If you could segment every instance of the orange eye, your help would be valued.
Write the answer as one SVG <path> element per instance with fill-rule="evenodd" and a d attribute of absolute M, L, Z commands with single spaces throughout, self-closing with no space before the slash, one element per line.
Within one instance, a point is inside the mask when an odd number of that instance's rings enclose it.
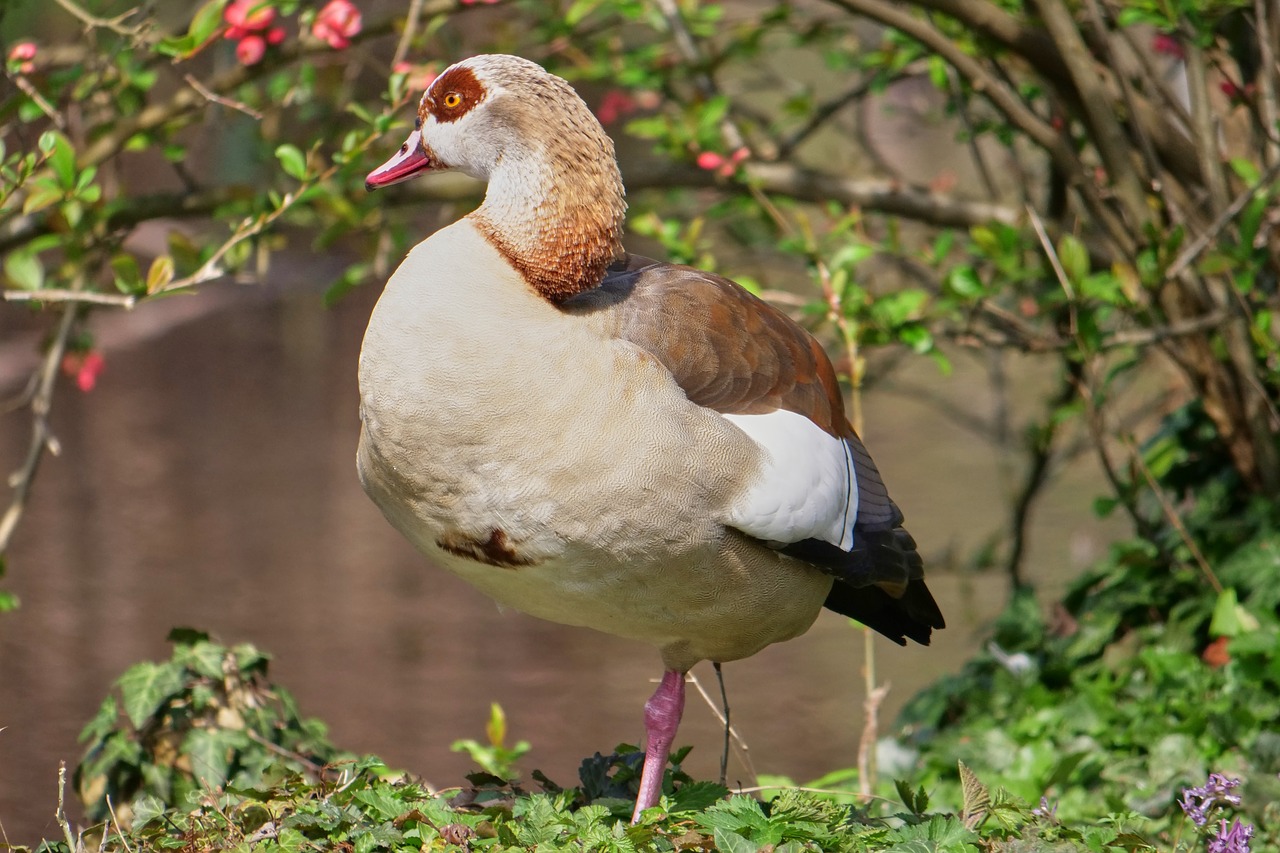
<path fill-rule="evenodd" d="M 458 92 L 449 92 L 443 97 L 442 102 L 443 106 L 448 109 L 455 109 L 461 105 L 463 98 Z"/>

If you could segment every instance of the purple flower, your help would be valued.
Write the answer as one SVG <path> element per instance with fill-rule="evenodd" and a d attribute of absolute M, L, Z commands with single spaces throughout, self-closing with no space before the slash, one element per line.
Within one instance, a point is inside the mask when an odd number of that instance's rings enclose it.
<path fill-rule="evenodd" d="M 1230 792 L 1241 784 L 1240 779 L 1229 779 L 1221 774 L 1212 773 L 1203 787 L 1184 788 L 1179 805 L 1197 826 L 1204 826 L 1208 820 L 1208 814 L 1215 806 L 1226 805 L 1237 807 L 1241 804 L 1240 796 Z M 1246 845 L 1243 849 L 1247 852 L 1247 837 Z M 1230 848 L 1233 852 L 1237 848 Z"/>
<path fill-rule="evenodd" d="M 1055 821 L 1057 804 L 1056 803 L 1050 804 L 1046 796 L 1041 796 L 1039 807 L 1032 809 L 1031 813 L 1036 816 L 1044 820 Z"/>
<path fill-rule="evenodd" d="M 1253 834 L 1254 828 L 1249 824 L 1242 824 L 1239 819 L 1235 819 L 1229 829 L 1226 820 L 1221 820 L 1217 834 L 1208 841 L 1207 849 L 1208 853 L 1249 853 L 1250 849 L 1249 842 Z"/>

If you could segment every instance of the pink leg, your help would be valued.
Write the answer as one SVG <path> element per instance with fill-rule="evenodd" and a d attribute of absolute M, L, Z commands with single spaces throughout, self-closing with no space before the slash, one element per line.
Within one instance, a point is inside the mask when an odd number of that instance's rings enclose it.
<path fill-rule="evenodd" d="M 661 683 L 645 706 L 645 721 L 647 741 L 640 790 L 632 820 L 633 824 L 639 822 L 642 811 L 657 804 L 662 791 L 663 776 L 670 752 L 683 711 L 685 694 L 685 673 L 668 670 L 664 675 Z"/>

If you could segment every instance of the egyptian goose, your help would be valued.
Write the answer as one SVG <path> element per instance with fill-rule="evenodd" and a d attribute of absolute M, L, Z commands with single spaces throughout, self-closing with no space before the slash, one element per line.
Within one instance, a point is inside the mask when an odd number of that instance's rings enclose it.
<path fill-rule="evenodd" d="M 807 631 L 823 606 L 856 619 L 904 646 L 907 638 L 926 645 L 944 620 L 924 581 L 921 558 L 869 455 L 846 419 L 834 369 L 818 343 L 784 314 L 719 275 L 627 254 L 620 243 L 626 204 L 612 142 L 569 84 L 521 57 L 484 54 L 450 66 L 422 96 L 413 133 L 390 159 L 367 176 L 368 189 L 384 187 L 430 171 L 456 169 L 489 183 L 482 206 L 414 247 L 388 282 L 371 316 L 359 360 L 362 432 L 357 461 L 363 487 L 391 523 L 428 557 L 507 606 L 556 622 L 587 627 L 657 645 L 667 671 L 645 708 L 646 752 L 633 822 L 657 802 L 684 700 L 685 673 L 697 662 L 738 660 Z"/>

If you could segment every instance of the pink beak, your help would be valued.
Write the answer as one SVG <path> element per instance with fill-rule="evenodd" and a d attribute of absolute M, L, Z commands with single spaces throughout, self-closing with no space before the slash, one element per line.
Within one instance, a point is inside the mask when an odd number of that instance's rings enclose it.
<path fill-rule="evenodd" d="M 370 191 L 405 181 L 421 173 L 437 167 L 422 148 L 420 131 L 415 129 L 397 152 L 383 164 L 368 174 L 366 180 L 366 189 Z"/>

